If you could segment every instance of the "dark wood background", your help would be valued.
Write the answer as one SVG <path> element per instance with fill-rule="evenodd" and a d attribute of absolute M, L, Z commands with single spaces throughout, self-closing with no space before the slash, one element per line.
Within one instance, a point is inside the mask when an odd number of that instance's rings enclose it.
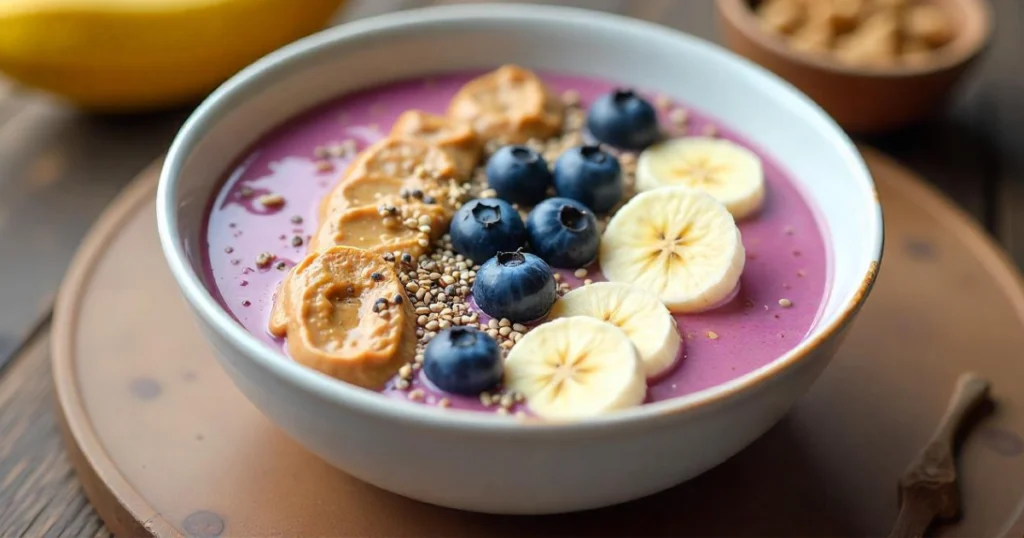
<path fill-rule="evenodd" d="M 143 116 L 101 117 L 85 115 L 54 100 L 0 81 L 0 536 L 105 536 L 109 535 L 82 494 L 65 455 L 54 418 L 47 340 L 53 297 L 77 245 L 104 207 L 141 170 L 161 154 L 192 107 Z M 857 141 L 877 147 L 921 174 L 977 219 L 1004 245 L 1019 266 L 1024 263 L 1024 1 L 993 0 L 997 30 L 988 55 L 960 88 L 947 110 L 929 122 L 897 133 Z M 615 12 L 665 24 L 711 40 L 717 39 L 712 0 L 564 0 L 538 3 L 568 4 Z M 336 19 L 340 22 L 400 9 L 459 2 L 419 0 L 351 0 Z"/>

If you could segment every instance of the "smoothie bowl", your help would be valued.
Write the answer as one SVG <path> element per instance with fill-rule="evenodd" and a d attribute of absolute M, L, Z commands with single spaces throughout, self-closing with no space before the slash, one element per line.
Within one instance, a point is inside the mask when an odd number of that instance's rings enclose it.
<path fill-rule="evenodd" d="M 243 71 L 212 95 L 186 123 L 167 156 L 158 194 L 159 235 L 172 272 L 225 370 L 253 404 L 305 447 L 349 474 L 395 493 L 435 504 L 484 512 L 534 514 L 588 509 L 635 499 L 670 487 L 714 467 L 749 444 L 782 417 L 823 370 L 875 280 L 882 250 L 882 217 L 871 179 L 851 142 L 819 108 L 785 82 L 713 45 L 655 25 L 589 11 L 539 6 L 459 6 L 412 11 L 351 23 L 288 46 Z"/>

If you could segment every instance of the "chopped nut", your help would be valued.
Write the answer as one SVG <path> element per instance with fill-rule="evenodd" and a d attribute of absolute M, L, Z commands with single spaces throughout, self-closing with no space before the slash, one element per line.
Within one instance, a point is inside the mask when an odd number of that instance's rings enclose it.
<path fill-rule="evenodd" d="M 662 94 L 658 94 L 655 98 L 655 105 L 658 109 L 665 110 L 669 109 L 673 104 L 671 99 L 666 95 Z"/>
<path fill-rule="evenodd" d="M 278 207 L 282 206 L 285 202 L 284 196 L 274 193 L 261 195 L 257 198 L 257 202 L 262 205 L 269 208 Z"/>
<path fill-rule="evenodd" d="M 937 5 L 919 4 L 908 8 L 905 15 L 904 30 L 910 38 L 921 40 L 933 49 L 946 44 L 954 38 L 953 26 L 943 8 Z"/>
<path fill-rule="evenodd" d="M 792 301 L 786 298 L 783 298 L 778 301 L 779 305 L 783 307 L 784 308 L 788 308 L 792 306 L 793 305 Z"/>
<path fill-rule="evenodd" d="M 414 389 L 408 393 L 408 400 L 419 402 L 425 400 L 425 392 L 421 389 Z"/>
<path fill-rule="evenodd" d="M 579 268 L 581 269 L 577 269 L 574 273 L 574 276 L 581 279 L 587 276 L 588 275 L 588 271 L 584 268 Z"/>
<path fill-rule="evenodd" d="M 276 256 L 269 252 L 261 252 L 257 257 L 255 263 L 258 268 L 267 268 L 272 262 Z"/>
<path fill-rule="evenodd" d="M 712 331 L 708 331 L 707 334 L 707 338 L 711 340 L 715 340 L 719 338 L 718 334 Z"/>
<path fill-rule="evenodd" d="M 675 108 L 669 113 L 669 118 L 672 123 L 677 126 L 682 126 L 686 124 L 688 120 L 688 113 L 686 109 L 680 108 Z"/>

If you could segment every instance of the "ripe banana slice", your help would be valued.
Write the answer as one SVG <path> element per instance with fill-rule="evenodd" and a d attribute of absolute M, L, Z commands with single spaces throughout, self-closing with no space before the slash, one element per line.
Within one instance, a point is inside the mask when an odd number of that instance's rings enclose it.
<path fill-rule="evenodd" d="M 726 207 L 706 193 L 687 187 L 663 187 L 636 195 L 620 209 L 608 224 L 602 238 L 599 256 L 601 268 L 608 281 L 629 282 L 655 292 L 670 311 L 688 313 L 702 311 L 718 305 L 730 296 L 737 286 L 745 264 L 745 253 L 740 232 Z"/>
<path fill-rule="evenodd" d="M 542 418 L 569 420 L 596 416 L 641 404 L 647 394 L 643 365 L 635 348 L 625 333 L 615 326 L 590 317 L 576 316 L 547 322 L 530 331 L 512 348 L 505 362 L 505 388 L 524 394 L 531 410 Z"/>
<path fill-rule="evenodd" d="M 549 319 L 564 318 L 574 316 L 585 316 L 608 322 L 623 330 L 635 346 L 643 363 L 646 379 L 653 379 L 666 372 L 675 365 L 682 343 L 675 320 L 656 294 L 645 289 L 631 284 L 612 282 L 600 282 L 575 289 L 556 301 L 549 315 Z"/>
<path fill-rule="evenodd" d="M 638 158 L 636 176 L 636 187 L 639 192 L 666 186 L 687 186 L 703 190 L 724 204 L 736 220 L 742 219 L 756 212 L 763 204 L 765 193 L 764 176 L 760 158 L 748 149 L 727 140 L 705 137 L 683 137 L 668 140 L 652 146 L 643 151 Z"/>

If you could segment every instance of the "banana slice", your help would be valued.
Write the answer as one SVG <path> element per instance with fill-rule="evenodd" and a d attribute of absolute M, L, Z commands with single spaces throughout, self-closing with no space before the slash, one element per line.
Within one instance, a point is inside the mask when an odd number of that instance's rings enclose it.
<path fill-rule="evenodd" d="M 505 363 L 505 388 L 524 394 L 532 411 L 542 418 L 559 419 L 578 419 L 600 415 L 641 404 L 646 394 L 644 367 L 634 346 L 625 333 L 614 325 L 588 317 L 576 316 L 547 322 L 528 332 L 510 351 Z"/>
<path fill-rule="evenodd" d="M 704 192 L 686 187 L 663 187 L 636 195 L 620 209 L 608 224 L 602 238 L 599 256 L 601 269 L 608 280 L 615 282 L 630 282 L 654 292 L 671 312 L 697 312 L 711 308 L 726 300 L 736 288 L 745 263 L 745 251 L 735 221 L 724 205 Z"/>
<path fill-rule="evenodd" d="M 623 330 L 635 346 L 644 365 L 646 379 L 655 378 L 669 370 L 675 365 L 682 343 L 675 320 L 656 294 L 632 284 L 612 282 L 600 282 L 575 289 L 556 301 L 549 315 L 549 319 L 577 316 L 585 316 L 608 322 Z"/>
<path fill-rule="evenodd" d="M 765 194 L 764 178 L 761 160 L 751 151 L 727 140 L 704 137 L 682 137 L 668 140 L 647 148 L 640 155 L 637 162 L 636 187 L 639 192 L 666 186 L 687 186 L 703 190 L 724 204 L 736 220 L 742 219 L 756 212 L 762 205 Z"/>

